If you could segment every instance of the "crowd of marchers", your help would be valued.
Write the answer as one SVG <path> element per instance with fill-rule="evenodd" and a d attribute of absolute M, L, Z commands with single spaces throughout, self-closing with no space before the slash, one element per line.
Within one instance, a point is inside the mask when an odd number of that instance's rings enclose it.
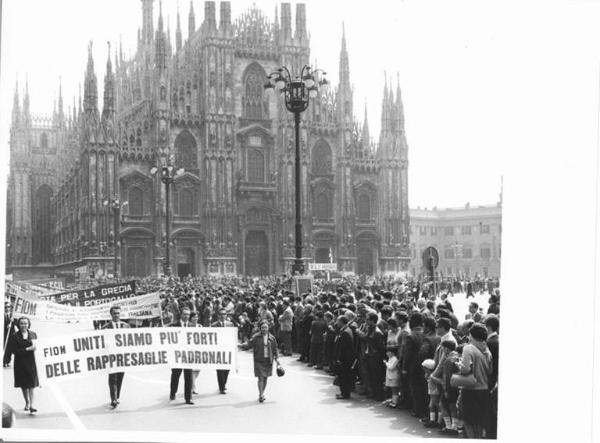
<path fill-rule="evenodd" d="M 261 322 L 268 323 L 270 333 L 277 341 L 280 352 L 285 356 L 295 356 L 309 367 L 328 372 L 341 391 L 336 397 L 342 401 L 351 398 L 353 394 L 384 402 L 388 407 L 408 411 L 426 427 L 437 429 L 441 435 L 471 438 L 496 438 L 498 383 L 498 345 L 500 293 L 497 280 L 447 281 L 437 284 L 398 280 L 390 277 L 351 277 L 332 281 L 315 280 L 312 291 L 297 295 L 291 290 L 289 278 L 272 276 L 260 278 L 236 277 L 212 277 L 162 280 L 142 279 L 139 285 L 144 292 L 159 290 L 163 301 L 163 325 L 178 322 L 181 309 L 189 308 L 193 320 L 204 327 L 215 322 L 219 311 L 225 310 L 233 325 L 237 326 L 240 342 L 247 343 L 258 330 Z M 460 297 L 470 300 L 468 312 L 457 318 L 451 301 Z M 486 293 L 489 305 L 485 312 L 473 299 Z"/>
<path fill-rule="evenodd" d="M 340 392 L 335 396 L 341 401 L 351 401 L 353 395 L 369 398 L 403 414 L 411 414 L 426 427 L 436 429 L 441 435 L 471 438 L 497 438 L 498 360 L 500 296 L 497 280 L 447 281 L 435 285 L 386 277 L 347 277 L 330 281 L 314 280 L 312 289 L 297 295 L 292 280 L 286 276 L 256 277 L 230 277 L 144 278 L 137 280 L 137 293 L 160 292 L 162 319 L 126 322 L 126 326 L 236 326 L 243 349 L 255 349 L 255 374 L 259 379 L 259 401 L 264 401 L 264 392 L 272 363 L 279 355 L 295 357 L 309 367 L 329 373 Z M 184 370 L 186 402 L 192 403 L 190 394 L 195 392 L 196 371 Z M 463 300 L 469 300 L 468 313 L 454 313 L 453 301 Z M 218 374 L 219 390 L 225 394 L 227 378 L 225 372 Z M 263 347 L 261 338 L 274 348 L 265 353 L 264 365 L 259 364 Z M 485 292 L 488 303 L 485 312 L 476 302 Z M 111 403 L 118 404 L 118 393 L 111 392 Z M 171 386 L 171 400 L 178 388 Z M 122 320 L 113 317 L 113 325 Z"/>

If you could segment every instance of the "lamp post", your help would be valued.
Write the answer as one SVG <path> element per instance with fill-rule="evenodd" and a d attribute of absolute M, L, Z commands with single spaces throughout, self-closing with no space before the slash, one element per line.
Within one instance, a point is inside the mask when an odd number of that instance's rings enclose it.
<path fill-rule="evenodd" d="M 301 113 L 307 109 L 311 98 L 316 98 L 319 91 L 319 86 L 326 90 L 328 83 L 325 72 L 319 69 L 314 69 L 309 65 L 305 65 L 302 69 L 300 75 L 293 76 L 291 72 L 284 66 L 268 75 L 264 87 L 267 93 L 272 93 L 276 90 L 282 94 L 287 110 L 294 114 L 295 134 L 295 260 L 292 266 L 292 275 L 300 275 L 304 273 L 304 264 L 302 258 L 302 233 L 301 210 L 301 180 L 300 157 L 300 139 L 299 130 Z"/>
<path fill-rule="evenodd" d="M 113 227 L 114 237 L 113 241 L 114 255 L 114 276 L 117 280 L 119 276 L 118 265 L 118 258 L 119 236 L 119 229 L 120 213 L 121 205 L 120 200 L 116 197 L 114 197 L 110 200 L 106 200 L 103 202 L 104 206 L 109 208 L 113 215 Z M 123 205 L 127 204 L 125 202 Z"/>
<path fill-rule="evenodd" d="M 170 276 L 171 272 L 170 263 L 170 185 L 174 183 L 175 178 L 184 172 L 183 167 L 176 170 L 169 160 L 168 165 L 160 167 L 153 166 L 150 171 L 153 176 L 160 172 L 160 180 L 165 185 L 166 199 L 166 210 L 165 215 L 166 229 L 165 263 L 164 268 L 164 275 Z"/>

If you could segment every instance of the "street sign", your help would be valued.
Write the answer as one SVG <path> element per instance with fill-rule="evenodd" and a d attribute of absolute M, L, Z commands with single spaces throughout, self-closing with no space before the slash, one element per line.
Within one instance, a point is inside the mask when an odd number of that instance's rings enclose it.
<path fill-rule="evenodd" d="M 312 271 L 331 271 L 329 272 L 337 271 L 337 263 L 309 263 L 309 270 Z"/>
<path fill-rule="evenodd" d="M 430 271 L 436 269 L 439 263 L 439 256 L 438 252 L 435 248 L 430 246 L 425 249 L 422 256 L 423 262 L 424 267 Z"/>

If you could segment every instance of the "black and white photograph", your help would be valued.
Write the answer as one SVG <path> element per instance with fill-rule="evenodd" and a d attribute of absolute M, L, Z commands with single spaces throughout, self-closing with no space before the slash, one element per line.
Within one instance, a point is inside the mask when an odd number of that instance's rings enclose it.
<path fill-rule="evenodd" d="M 3 434 L 7 439 L 154 441 L 210 439 L 373 441 L 436 439 L 482 439 L 516 441 L 547 437 L 593 442 L 595 330 L 598 267 L 598 146 L 600 98 L 600 2 L 351 1 L 59 0 L 3 0 L 1 6 L 0 101 L 0 198 L 4 262 Z M 542 411 L 554 405 L 554 418 Z"/>

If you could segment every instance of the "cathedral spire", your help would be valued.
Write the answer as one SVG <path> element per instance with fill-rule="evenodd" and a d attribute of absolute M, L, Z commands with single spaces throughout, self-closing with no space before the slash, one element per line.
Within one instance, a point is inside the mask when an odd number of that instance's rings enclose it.
<path fill-rule="evenodd" d="M 176 52 L 179 52 L 182 46 L 182 37 L 180 20 L 179 3 L 177 3 L 177 18 L 176 39 Z"/>
<path fill-rule="evenodd" d="M 12 125 L 15 126 L 19 124 L 21 115 L 19 94 L 18 89 L 18 80 L 16 81 L 13 101 L 12 118 Z"/>
<path fill-rule="evenodd" d="M 153 0 L 142 0 L 143 16 L 142 41 L 146 46 L 151 44 L 153 37 L 154 32 L 153 27 Z"/>
<path fill-rule="evenodd" d="M 285 42 L 292 37 L 291 27 L 291 7 L 290 3 L 281 3 L 281 39 Z"/>
<path fill-rule="evenodd" d="M 191 38 L 194 33 L 196 29 L 195 19 L 195 15 L 193 5 L 193 0 L 190 0 L 190 6 L 188 22 L 188 39 L 192 39 Z"/>
<path fill-rule="evenodd" d="M 65 119 L 63 103 L 62 88 L 62 80 L 60 76 L 59 75 L 59 80 L 58 111 L 58 117 L 60 125 L 64 124 Z"/>
<path fill-rule="evenodd" d="M 395 105 L 396 111 L 396 116 L 397 122 L 396 126 L 399 134 L 404 134 L 404 113 L 401 92 L 399 76 L 399 72 L 397 75 L 397 80 L 396 101 Z"/>
<path fill-rule="evenodd" d="M 205 5 L 204 20 L 202 27 L 204 32 L 213 32 L 216 28 L 216 18 L 215 1 L 205 1 Z"/>
<path fill-rule="evenodd" d="M 367 101 L 365 97 L 365 103 L 364 116 L 362 132 L 362 144 L 364 149 L 367 150 L 370 148 L 370 135 L 368 122 L 367 109 Z"/>
<path fill-rule="evenodd" d="M 94 63 L 92 53 L 92 42 L 90 41 L 88 49 L 88 59 L 84 87 L 84 110 L 86 113 L 93 112 L 97 112 L 97 107 L 98 105 L 97 100 L 98 98 L 97 81 L 96 75 L 94 71 Z"/>
<path fill-rule="evenodd" d="M 342 41 L 341 46 L 339 66 L 340 86 L 344 85 L 344 86 L 350 87 L 349 74 L 349 61 L 347 49 L 346 45 L 345 28 L 344 22 L 342 24 Z"/>
<path fill-rule="evenodd" d="M 382 136 L 388 132 L 389 130 L 388 124 L 389 120 L 389 114 L 388 91 L 388 87 L 387 74 L 388 73 L 384 72 L 384 87 L 382 103 L 381 122 L 381 129 L 380 131 Z"/>
<path fill-rule="evenodd" d="M 220 21 L 219 28 L 222 33 L 225 34 L 228 32 L 231 26 L 231 6 L 229 1 L 220 1 Z"/>
<path fill-rule="evenodd" d="M 23 120 L 26 126 L 30 123 L 30 102 L 28 84 L 28 77 L 26 76 L 25 90 L 23 102 L 23 113 L 22 111 Z"/>
<path fill-rule="evenodd" d="M 296 20 L 295 35 L 295 39 L 300 42 L 305 41 L 307 37 L 306 28 L 306 13 L 305 4 L 301 3 L 296 3 Z"/>
<path fill-rule="evenodd" d="M 166 61 L 167 57 L 166 50 L 166 42 L 163 24 L 162 7 L 162 0 L 159 3 L 159 13 L 158 28 L 156 32 L 155 47 L 155 67 L 159 69 L 166 69 Z"/>
<path fill-rule="evenodd" d="M 108 55 L 107 59 L 106 72 L 104 80 L 104 103 L 102 116 L 105 120 L 113 117 L 115 110 L 115 101 L 114 80 L 114 76 L 112 71 L 112 67 L 110 49 L 110 42 L 108 42 Z"/>

